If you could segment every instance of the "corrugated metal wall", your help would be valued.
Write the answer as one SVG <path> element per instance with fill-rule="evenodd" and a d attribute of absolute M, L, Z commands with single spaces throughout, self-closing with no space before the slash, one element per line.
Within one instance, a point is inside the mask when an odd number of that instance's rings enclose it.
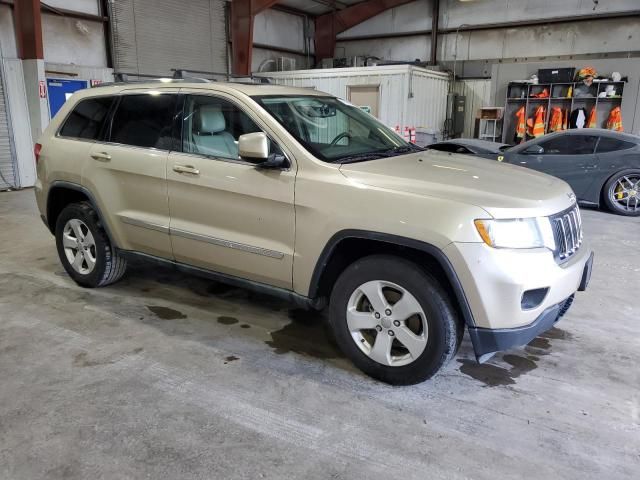
<path fill-rule="evenodd" d="M 116 71 L 160 75 L 166 75 L 170 73 L 171 68 L 180 68 L 220 72 L 224 73 L 228 71 L 225 0 L 189 0 L 188 5 L 174 0 L 110 0 L 114 66 Z"/>
<path fill-rule="evenodd" d="M 2 62 L 0 58 L 0 190 L 16 186 L 15 163 L 15 155 L 13 154 L 12 139 L 9 122 L 9 116 L 4 87 L 2 67 Z"/>
<path fill-rule="evenodd" d="M 468 80 L 462 80 L 455 82 L 454 87 L 455 92 L 466 96 L 466 109 L 463 138 L 474 138 L 474 131 L 476 115 L 478 110 L 483 107 L 491 106 L 491 79 L 470 79 Z"/>
<path fill-rule="evenodd" d="M 446 117 L 446 94 L 449 82 L 447 74 L 440 73 L 404 65 L 402 66 L 392 66 L 357 68 L 305 70 L 290 72 L 274 72 L 263 75 L 270 77 L 274 83 L 298 87 L 311 87 L 331 94 L 347 100 L 349 86 L 362 85 L 380 85 L 379 119 L 390 128 L 410 126 L 441 130 Z M 409 98 L 411 90 L 413 97 Z"/>

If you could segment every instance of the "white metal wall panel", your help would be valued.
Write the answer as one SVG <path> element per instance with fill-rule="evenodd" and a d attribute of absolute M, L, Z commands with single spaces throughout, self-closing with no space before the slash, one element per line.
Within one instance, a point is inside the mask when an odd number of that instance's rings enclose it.
<path fill-rule="evenodd" d="M 471 79 L 467 80 L 457 81 L 454 85 L 455 92 L 466 97 L 466 106 L 464 131 L 462 136 L 466 138 L 473 138 L 476 115 L 479 109 L 483 107 L 491 106 L 491 79 Z"/>
<path fill-rule="evenodd" d="M 170 73 L 171 68 L 181 68 L 221 72 L 226 73 L 228 69 L 225 6 L 225 0 L 191 0 L 186 4 L 172 0 L 118 0 L 110 2 L 115 70 L 135 73 L 165 75 Z"/>
<path fill-rule="evenodd" d="M 4 190 L 10 187 L 16 186 L 15 163 L 15 157 L 12 146 L 12 138 L 9 121 L 8 107 L 7 105 L 4 86 L 2 69 L 2 65 L 0 62 L 0 190 Z"/>
<path fill-rule="evenodd" d="M 426 72 L 423 70 L 414 69 L 412 75 L 410 82 L 410 91 L 407 95 L 413 95 L 408 100 L 407 116 L 405 124 L 410 126 L 438 131 L 442 131 L 446 116 L 447 93 L 449 88 L 449 80 L 447 76 L 437 73 Z"/>
<path fill-rule="evenodd" d="M 22 188 L 34 185 L 36 180 L 35 160 L 33 153 L 33 140 L 31 130 L 31 126 L 25 86 L 22 60 L 5 58 L 2 62 L 2 68 L 4 75 L 4 87 L 6 94 L 5 98 L 11 118 L 15 173 L 17 186 Z"/>

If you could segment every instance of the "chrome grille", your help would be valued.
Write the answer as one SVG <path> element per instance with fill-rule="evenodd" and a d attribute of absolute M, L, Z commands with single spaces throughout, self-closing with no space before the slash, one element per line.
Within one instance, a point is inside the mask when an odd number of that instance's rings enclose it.
<path fill-rule="evenodd" d="M 556 245 L 556 258 L 561 262 L 566 260 L 578 251 L 581 245 L 583 237 L 580 212 L 578 206 L 576 205 L 567 210 L 551 217 Z"/>

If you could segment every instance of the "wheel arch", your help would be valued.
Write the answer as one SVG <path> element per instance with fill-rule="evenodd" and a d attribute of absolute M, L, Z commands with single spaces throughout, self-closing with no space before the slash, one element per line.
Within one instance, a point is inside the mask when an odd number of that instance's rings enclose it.
<path fill-rule="evenodd" d="M 440 248 L 428 243 L 396 235 L 360 230 L 344 230 L 333 235 L 324 248 L 315 266 L 310 283 L 308 297 L 312 299 L 328 298 L 338 277 L 346 267 L 355 261 L 366 256 L 377 254 L 391 254 L 410 260 L 417 264 L 438 279 L 451 298 L 457 311 L 467 326 L 471 326 L 475 324 L 469 304 L 461 283 L 449 259 Z"/>
<path fill-rule="evenodd" d="M 84 201 L 88 202 L 92 207 L 96 213 L 112 245 L 116 246 L 114 239 L 94 196 L 87 188 L 75 183 L 63 181 L 53 181 L 47 193 L 46 222 L 51 233 L 55 234 L 56 221 L 59 215 L 66 206 L 72 203 Z"/>

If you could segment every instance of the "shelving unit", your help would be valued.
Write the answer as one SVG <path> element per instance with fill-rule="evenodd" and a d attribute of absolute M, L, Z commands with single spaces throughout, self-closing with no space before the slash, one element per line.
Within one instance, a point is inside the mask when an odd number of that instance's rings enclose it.
<path fill-rule="evenodd" d="M 507 143 L 513 143 L 516 129 L 516 120 L 515 113 L 524 105 L 527 120 L 533 115 L 537 107 L 542 105 L 546 108 L 545 131 L 547 131 L 552 107 L 560 107 L 564 110 L 568 109 L 570 114 L 575 108 L 585 108 L 589 114 L 591 108 L 596 108 L 596 125 L 604 129 L 610 110 L 617 106 L 621 106 L 623 97 L 624 82 L 603 81 L 592 83 L 593 97 L 583 97 L 567 96 L 570 87 L 574 93 L 577 86 L 581 86 L 583 82 L 551 83 L 532 84 L 527 82 L 510 82 L 507 87 L 502 134 L 502 142 Z M 613 85 L 616 92 L 614 97 L 599 98 L 598 96 L 601 92 L 605 92 L 608 85 Z M 535 98 L 531 95 L 541 93 L 546 87 L 551 95 L 546 98 Z"/>

